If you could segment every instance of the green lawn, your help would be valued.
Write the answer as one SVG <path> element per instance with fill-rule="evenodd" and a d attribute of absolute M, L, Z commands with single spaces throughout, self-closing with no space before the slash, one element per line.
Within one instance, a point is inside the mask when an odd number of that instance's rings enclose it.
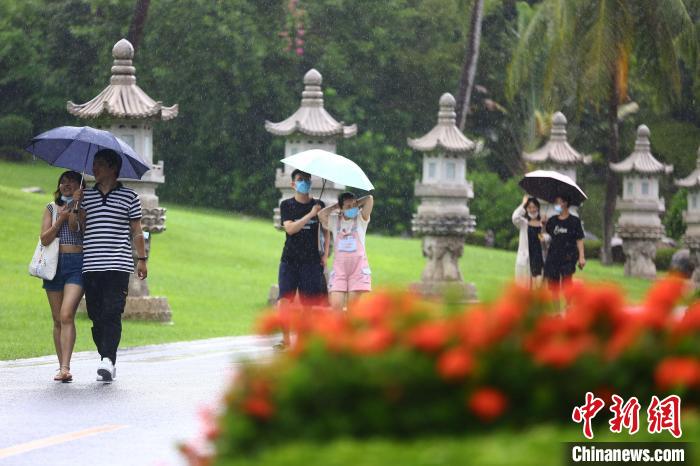
<path fill-rule="evenodd" d="M 167 296 L 173 312 L 174 325 L 125 321 L 122 347 L 212 337 L 248 334 L 256 317 L 265 306 L 270 285 L 276 282 L 277 268 L 284 236 L 271 226 L 271 212 L 262 212 L 263 219 L 254 219 L 227 212 L 188 208 L 167 204 L 167 232 L 154 236 L 149 264 L 149 284 L 153 295 Z M 5 245 L 0 250 L 0 360 L 52 354 L 50 310 L 40 280 L 27 275 L 27 267 L 38 238 L 43 206 L 50 201 L 60 171 L 41 162 L 18 164 L 0 161 L 0 235 Z M 424 262 L 419 239 L 403 239 L 369 235 L 367 245 L 375 286 L 404 286 L 419 279 Z M 466 245 L 461 265 L 465 279 L 475 283 L 480 299 L 492 299 L 513 275 L 514 253 Z M 634 300 L 641 298 L 648 286 L 648 281 L 624 278 L 621 266 L 605 268 L 592 260 L 580 276 L 592 280 L 614 281 L 621 284 Z M 76 351 L 93 349 L 87 318 L 79 318 Z M 30 194 L 19 191 L 24 186 L 41 186 L 48 194 Z"/>

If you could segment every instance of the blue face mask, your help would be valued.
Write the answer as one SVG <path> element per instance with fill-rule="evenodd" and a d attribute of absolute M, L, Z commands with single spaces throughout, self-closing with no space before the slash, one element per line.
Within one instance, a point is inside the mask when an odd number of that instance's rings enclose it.
<path fill-rule="evenodd" d="M 311 185 L 310 181 L 305 180 L 295 181 L 295 188 L 298 193 L 303 194 L 308 194 L 310 190 Z"/>
<path fill-rule="evenodd" d="M 554 209 L 555 213 L 560 214 L 562 212 L 562 208 L 561 205 L 557 204 L 555 206 L 554 204 Z"/>
<path fill-rule="evenodd" d="M 64 203 L 68 203 L 72 202 L 73 198 L 72 196 L 67 196 L 61 195 L 61 199 Z"/>
<path fill-rule="evenodd" d="M 349 209 L 344 210 L 344 213 L 345 217 L 350 218 L 355 218 L 358 216 L 359 212 L 359 208 L 358 207 L 354 207 Z"/>

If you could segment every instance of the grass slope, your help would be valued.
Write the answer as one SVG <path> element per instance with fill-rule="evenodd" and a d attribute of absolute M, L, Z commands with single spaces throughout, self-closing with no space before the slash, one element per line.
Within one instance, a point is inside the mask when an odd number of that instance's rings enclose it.
<path fill-rule="evenodd" d="M 285 236 L 273 228 L 270 220 L 251 219 L 231 213 L 167 205 L 167 232 L 154 236 L 149 264 L 149 284 L 152 295 L 167 296 L 173 312 L 174 325 L 125 321 L 122 347 L 221 336 L 249 334 L 256 317 L 265 306 L 270 285 L 276 282 L 278 261 Z M 5 245 L 0 250 L 0 360 L 52 354 L 50 310 L 40 280 L 27 275 L 27 267 L 38 238 L 42 210 L 52 196 L 23 193 L 19 187 L 38 186 L 51 193 L 62 170 L 47 166 L 42 162 L 20 164 L 0 162 L 0 237 Z M 369 235 L 367 245 L 375 286 L 404 286 L 419 279 L 424 263 L 419 239 L 403 239 Z M 466 246 L 461 264 L 465 279 L 476 284 L 480 299 L 493 299 L 512 277 L 515 257 L 513 252 Z M 625 278 L 620 266 L 605 268 L 591 261 L 585 271 L 577 276 L 593 280 L 615 281 L 621 284 L 633 299 L 640 299 L 648 286 L 648 281 Z M 76 351 L 95 349 L 89 336 L 90 321 L 84 317 L 78 319 L 78 336 Z"/>

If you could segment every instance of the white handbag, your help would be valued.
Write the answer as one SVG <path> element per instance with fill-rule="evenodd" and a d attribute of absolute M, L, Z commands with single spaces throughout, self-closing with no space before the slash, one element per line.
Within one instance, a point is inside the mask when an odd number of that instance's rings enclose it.
<path fill-rule="evenodd" d="M 57 236 L 49 245 L 45 246 L 39 241 L 37 245 L 33 256 L 29 266 L 29 274 L 33 276 L 47 280 L 52 280 L 55 276 L 57 268 L 59 255 L 59 239 Z M 57 218 L 57 212 L 58 208 L 56 204 L 52 202 L 52 227 L 55 223 Z"/>

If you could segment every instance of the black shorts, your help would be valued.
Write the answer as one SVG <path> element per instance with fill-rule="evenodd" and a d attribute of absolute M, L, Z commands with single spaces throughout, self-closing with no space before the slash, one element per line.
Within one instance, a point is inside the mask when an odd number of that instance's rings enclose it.
<path fill-rule="evenodd" d="M 303 263 L 301 264 L 280 262 L 278 277 L 279 295 L 280 298 L 293 299 L 298 292 L 302 301 L 318 299 L 326 295 L 326 288 L 324 284 L 323 270 L 320 263 Z"/>
<path fill-rule="evenodd" d="M 544 266 L 544 277 L 549 280 L 558 280 L 569 277 L 575 273 L 576 262 L 571 262 L 567 261 L 562 263 L 552 263 L 546 262 Z"/>

